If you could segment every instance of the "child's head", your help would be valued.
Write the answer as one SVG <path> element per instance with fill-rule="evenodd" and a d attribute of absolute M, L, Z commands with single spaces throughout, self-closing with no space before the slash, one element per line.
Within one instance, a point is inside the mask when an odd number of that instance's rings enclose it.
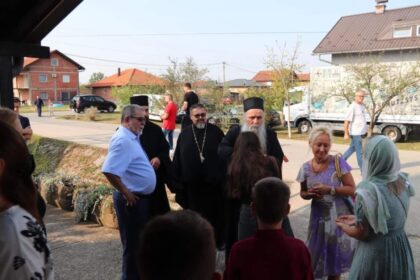
<path fill-rule="evenodd" d="M 260 180 L 256 183 L 253 189 L 252 198 L 253 202 L 252 202 L 254 210 L 259 221 L 265 224 L 276 224 L 280 222 L 289 212 L 290 208 L 289 202 L 290 194 L 290 189 L 283 181 L 278 178 L 274 177 L 269 177 Z"/>

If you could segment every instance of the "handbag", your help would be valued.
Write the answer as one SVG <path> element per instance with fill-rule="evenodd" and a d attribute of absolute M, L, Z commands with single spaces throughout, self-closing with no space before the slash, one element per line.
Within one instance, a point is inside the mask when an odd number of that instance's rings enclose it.
<path fill-rule="evenodd" d="M 342 179 L 343 175 L 341 169 L 339 160 L 341 156 L 340 152 L 339 154 L 334 155 L 334 162 L 336 173 L 337 176 L 341 183 L 342 183 Z M 354 205 L 352 200 L 348 197 L 344 197 L 343 199 L 351 214 L 354 214 Z"/>

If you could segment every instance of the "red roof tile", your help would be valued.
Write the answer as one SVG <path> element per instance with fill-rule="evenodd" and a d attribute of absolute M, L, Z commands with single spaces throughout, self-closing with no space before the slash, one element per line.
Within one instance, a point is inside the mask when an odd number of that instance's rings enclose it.
<path fill-rule="evenodd" d="M 57 50 L 54 50 L 50 52 L 50 54 L 55 53 L 59 54 L 61 56 L 65 59 L 76 65 L 79 70 L 85 70 L 85 68 L 70 58 L 64 54 Z M 42 58 L 40 58 L 24 57 L 24 61 L 23 68 L 24 68 L 29 65 Z"/>
<path fill-rule="evenodd" d="M 252 79 L 253 81 L 262 83 L 263 82 L 271 82 L 273 81 L 274 71 L 270 70 L 262 70 L 264 71 L 259 71 Z M 295 73 L 295 78 L 297 78 L 296 74 Z"/>
<path fill-rule="evenodd" d="M 299 80 L 299 81 L 303 82 L 310 81 L 310 73 L 298 73 L 297 76 Z"/>
<path fill-rule="evenodd" d="M 97 82 L 90 85 L 92 87 L 102 87 L 117 86 L 140 85 L 164 85 L 164 81 L 158 77 L 135 68 L 131 68 L 120 72 L 120 75 L 116 74 L 105 78 Z"/>

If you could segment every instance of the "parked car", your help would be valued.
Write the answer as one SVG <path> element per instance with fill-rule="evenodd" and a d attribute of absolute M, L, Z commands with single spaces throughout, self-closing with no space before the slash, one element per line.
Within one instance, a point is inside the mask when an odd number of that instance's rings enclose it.
<path fill-rule="evenodd" d="M 70 103 L 70 108 L 71 108 L 76 112 L 78 113 L 82 112 L 87 108 L 91 107 L 95 107 L 100 111 L 114 112 L 117 106 L 116 104 L 103 98 L 99 96 L 93 95 L 77 95 L 72 98 L 72 99 Z"/>

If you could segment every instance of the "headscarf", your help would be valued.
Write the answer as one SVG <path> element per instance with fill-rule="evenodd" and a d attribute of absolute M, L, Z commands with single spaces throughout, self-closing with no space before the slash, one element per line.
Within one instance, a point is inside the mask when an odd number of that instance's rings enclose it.
<path fill-rule="evenodd" d="M 356 200 L 362 205 L 364 214 L 375 233 L 388 233 L 387 221 L 390 217 L 389 209 L 383 196 L 379 188 L 387 186 L 389 183 L 394 182 L 401 178 L 406 181 L 406 185 L 410 196 L 414 195 L 414 190 L 408 182 L 408 174 L 400 172 L 401 166 L 397 149 L 394 143 L 387 137 L 381 135 L 370 138 L 366 144 L 363 163 L 363 181 L 358 184 L 356 191 Z"/>

